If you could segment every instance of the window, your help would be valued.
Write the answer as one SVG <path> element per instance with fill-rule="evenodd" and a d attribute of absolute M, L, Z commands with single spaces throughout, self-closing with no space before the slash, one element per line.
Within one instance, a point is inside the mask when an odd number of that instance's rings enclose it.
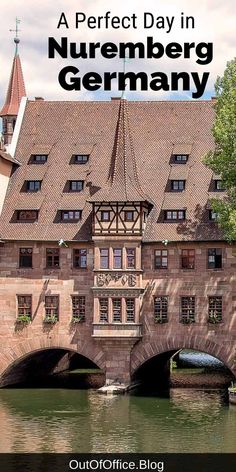
<path fill-rule="evenodd" d="M 78 154 L 80 155 L 76 155 L 72 156 L 74 157 L 74 163 L 79 164 L 86 164 L 88 162 L 89 156 L 90 155 L 82 155 Z"/>
<path fill-rule="evenodd" d="M 59 268 L 60 264 L 60 252 L 59 248 L 46 248 L 46 267 L 49 268 Z"/>
<path fill-rule="evenodd" d="M 195 265 L 195 250 L 193 249 L 183 249 L 181 255 L 181 268 L 184 269 L 194 269 Z"/>
<path fill-rule="evenodd" d="M 33 161 L 34 163 L 41 164 L 45 164 L 43 163 L 47 162 L 48 155 L 44 154 L 34 154 L 36 155 L 32 155 Z"/>
<path fill-rule="evenodd" d="M 185 220 L 186 214 L 185 210 L 166 210 L 164 213 L 164 219 L 167 220 L 177 221 L 178 220 Z"/>
<path fill-rule="evenodd" d="M 185 180 L 171 180 L 171 190 L 174 191 L 181 191 L 185 190 Z"/>
<path fill-rule="evenodd" d="M 85 296 L 74 296 L 73 294 L 72 299 L 72 318 L 82 322 L 86 321 L 85 320 Z"/>
<path fill-rule="evenodd" d="M 119 249 L 115 248 L 113 250 L 113 268 L 116 269 L 121 269 L 122 267 L 122 250 L 120 247 Z"/>
<path fill-rule="evenodd" d="M 134 221 L 134 211 L 125 211 L 124 214 L 124 219 L 126 222 L 130 222 Z"/>
<path fill-rule="evenodd" d="M 39 180 L 30 180 L 26 181 L 27 183 L 27 192 L 36 192 L 41 190 L 41 181 Z"/>
<path fill-rule="evenodd" d="M 87 268 L 87 250 L 85 249 L 74 249 L 73 252 L 73 266 L 76 268 Z"/>
<path fill-rule="evenodd" d="M 174 156 L 174 160 L 176 163 L 180 163 L 184 164 L 186 163 L 188 159 L 188 155 L 182 154 L 175 154 Z"/>
<path fill-rule="evenodd" d="M 20 248 L 19 255 L 19 267 L 22 268 L 32 268 L 32 259 L 33 249 L 31 248 Z"/>
<path fill-rule="evenodd" d="M 100 307 L 100 322 L 108 322 L 108 298 L 101 298 L 99 299 Z"/>
<path fill-rule="evenodd" d="M 222 249 L 208 249 L 208 268 L 211 269 L 222 268 Z"/>
<path fill-rule="evenodd" d="M 109 267 L 109 249 L 100 249 L 100 268 L 103 269 L 108 269 Z"/>
<path fill-rule="evenodd" d="M 37 221 L 38 217 L 38 211 L 36 210 L 19 210 L 17 213 L 17 217 L 18 221 L 31 222 Z"/>
<path fill-rule="evenodd" d="M 73 181 L 69 181 L 70 189 L 71 192 L 79 192 L 83 190 L 84 186 L 84 181 L 82 180 L 71 180 Z"/>
<path fill-rule="evenodd" d="M 126 251 L 126 268 L 129 269 L 134 269 L 135 267 L 135 249 L 133 248 L 127 248 Z"/>
<path fill-rule="evenodd" d="M 106 221 L 110 221 L 110 211 L 101 211 L 101 221 L 106 222 Z"/>
<path fill-rule="evenodd" d="M 218 323 L 222 321 L 222 297 L 218 296 L 211 296 L 209 297 L 208 314 L 208 322 L 213 323 Z"/>
<path fill-rule="evenodd" d="M 216 180 L 218 179 L 214 180 L 214 189 L 217 191 L 223 191 L 225 190 L 222 183 L 222 180 Z"/>
<path fill-rule="evenodd" d="M 19 295 L 17 296 L 18 302 L 18 316 L 27 316 L 31 317 L 32 315 L 32 296 L 30 295 Z"/>
<path fill-rule="evenodd" d="M 209 210 L 209 220 L 214 221 L 216 221 L 218 217 L 218 214 L 212 210 Z"/>
<path fill-rule="evenodd" d="M 121 316 L 122 318 L 122 312 L 121 314 L 122 306 L 121 299 L 112 299 L 113 309 L 113 322 L 120 322 L 122 321 Z"/>
<path fill-rule="evenodd" d="M 45 316 L 48 317 L 56 317 L 58 320 L 59 314 L 59 296 L 57 295 L 53 295 L 55 296 L 45 296 Z"/>
<path fill-rule="evenodd" d="M 126 300 L 126 319 L 127 323 L 134 322 L 135 322 L 135 299 L 131 298 L 127 299 Z"/>
<path fill-rule="evenodd" d="M 154 297 L 154 319 L 156 323 L 164 323 L 168 322 L 168 297 L 166 296 L 163 296 L 159 297 Z"/>
<path fill-rule="evenodd" d="M 79 221 L 81 219 L 82 215 L 82 211 L 80 210 L 62 210 L 61 215 L 62 222 L 63 221 Z"/>
<path fill-rule="evenodd" d="M 187 324 L 195 322 L 195 297 L 191 297 L 187 296 L 189 297 L 181 297 L 181 307 L 180 322 Z"/>
<path fill-rule="evenodd" d="M 154 268 L 157 269 L 166 269 L 168 266 L 168 250 L 155 250 L 154 255 Z"/>

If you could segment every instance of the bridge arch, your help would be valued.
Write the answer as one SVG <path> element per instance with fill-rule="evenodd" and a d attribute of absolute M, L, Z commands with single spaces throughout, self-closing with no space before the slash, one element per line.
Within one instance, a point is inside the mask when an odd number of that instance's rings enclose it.
<path fill-rule="evenodd" d="M 201 336 L 193 335 L 188 337 L 179 335 L 166 338 L 165 339 L 149 341 L 148 339 L 135 346 L 131 354 L 131 377 L 134 377 L 136 372 L 148 361 L 157 356 L 163 354 L 170 352 L 171 355 L 181 349 L 190 349 L 206 353 L 222 361 L 232 374 L 236 378 L 236 341 L 225 344 L 215 342 L 211 339 Z"/>
<path fill-rule="evenodd" d="M 8 348 L 0 349 L 0 388 L 16 382 L 9 381 L 11 378 L 11 372 L 17 369 L 17 367 L 36 356 L 44 353 L 55 352 L 61 353 L 61 357 L 67 353 L 76 354 L 89 361 L 102 370 L 105 370 L 105 356 L 103 350 L 99 347 L 95 346 L 91 341 L 86 340 L 86 342 L 72 343 L 71 338 L 63 336 L 57 336 L 49 338 L 41 337 L 39 336 L 32 340 L 25 340 L 17 343 Z M 60 361 L 60 356 L 58 358 Z"/>

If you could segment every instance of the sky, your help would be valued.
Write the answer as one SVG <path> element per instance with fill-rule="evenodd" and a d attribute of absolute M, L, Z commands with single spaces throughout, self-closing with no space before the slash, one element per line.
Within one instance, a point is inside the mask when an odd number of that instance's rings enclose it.
<path fill-rule="evenodd" d="M 222 75 L 227 62 L 236 56 L 236 36 L 235 32 L 236 18 L 236 0 L 147 0 L 143 1 L 125 0 L 54 0 L 23 0 L 1 0 L 0 25 L 0 105 L 5 98 L 14 52 L 14 33 L 9 29 L 15 29 L 15 20 L 16 16 L 20 18 L 20 44 L 19 49 L 27 92 L 27 96 L 32 99 L 37 96 L 43 97 L 48 100 L 109 100 L 111 96 L 120 96 L 115 80 L 112 91 L 105 92 L 100 89 L 96 92 L 80 91 L 65 91 L 58 82 L 58 75 L 61 69 L 68 65 L 72 65 L 78 68 L 80 77 L 89 71 L 94 71 L 102 75 L 106 71 L 123 71 L 123 60 L 118 58 L 110 60 L 99 57 L 93 60 L 73 59 L 63 59 L 58 55 L 53 59 L 48 59 L 48 36 L 55 37 L 58 41 L 63 36 L 67 36 L 69 42 L 104 42 L 111 41 L 116 43 L 123 42 L 145 42 L 147 36 L 153 36 L 154 40 L 166 45 L 171 42 L 177 42 L 181 44 L 189 42 L 213 42 L 214 48 L 214 56 L 212 62 L 207 65 L 200 65 L 196 63 L 197 55 L 193 52 L 190 59 L 181 57 L 177 60 L 169 59 L 164 56 L 160 59 L 130 59 L 126 65 L 126 70 L 138 72 L 144 71 L 148 74 L 155 72 L 163 72 L 169 76 L 173 71 L 202 72 L 211 72 L 204 95 L 200 99 L 207 99 L 214 95 L 214 84 L 218 75 Z M 86 22 L 80 24 L 78 29 L 75 28 L 75 16 L 77 11 L 86 14 L 86 20 L 90 17 L 104 16 L 107 11 L 111 11 L 111 16 L 137 16 L 137 29 L 119 29 L 105 28 L 102 23 L 101 28 L 90 29 Z M 144 92 L 127 92 L 127 98 L 131 100 L 141 100 L 192 99 L 191 91 L 163 92 L 150 91 Z M 171 31 L 167 32 L 168 28 L 161 29 L 156 27 L 156 18 L 161 16 L 166 17 L 175 17 Z M 193 16 L 195 21 L 195 28 L 180 29 L 180 20 L 182 11 L 187 16 Z M 155 20 L 153 28 L 143 29 L 143 18 L 144 12 L 152 14 Z M 65 27 L 57 28 L 60 16 L 64 11 L 69 25 L 69 30 Z"/>

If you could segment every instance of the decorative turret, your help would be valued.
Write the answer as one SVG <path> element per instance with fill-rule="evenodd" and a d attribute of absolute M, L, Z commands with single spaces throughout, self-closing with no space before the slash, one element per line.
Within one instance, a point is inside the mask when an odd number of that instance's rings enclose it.
<path fill-rule="evenodd" d="M 16 29 L 10 31 L 14 31 L 16 35 L 14 39 L 15 47 L 15 55 L 13 61 L 12 69 L 6 98 L 4 106 L 1 110 L 0 115 L 3 120 L 3 142 L 5 146 L 9 145 L 11 142 L 14 129 L 22 97 L 26 95 L 24 80 L 22 71 L 20 58 L 18 48 L 20 41 L 18 34 L 19 31 L 18 26 L 20 20 L 16 19 Z"/>
<path fill-rule="evenodd" d="M 120 104 L 116 132 L 115 141 L 112 155 L 108 180 L 106 186 L 91 197 L 89 201 L 93 203 L 94 209 L 94 222 L 93 235 L 118 235 L 141 235 L 143 231 L 146 218 L 148 212 L 152 206 L 150 199 L 145 194 L 139 182 L 133 142 L 129 119 L 128 101 L 122 97 Z"/>

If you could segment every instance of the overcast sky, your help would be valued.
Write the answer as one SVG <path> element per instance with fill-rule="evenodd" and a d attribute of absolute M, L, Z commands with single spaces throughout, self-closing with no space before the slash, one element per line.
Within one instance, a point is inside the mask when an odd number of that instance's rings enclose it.
<path fill-rule="evenodd" d="M 110 92 L 99 92 L 92 93 L 83 90 L 79 92 L 66 91 L 58 84 L 58 72 L 67 65 L 73 65 L 80 69 L 82 75 L 87 71 L 95 71 L 101 74 L 105 71 L 122 71 L 123 67 L 122 60 L 118 59 L 109 60 L 101 59 L 88 61 L 71 59 L 66 60 L 58 57 L 54 59 L 48 59 L 48 37 L 53 36 L 58 39 L 62 36 L 68 36 L 69 41 L 83 42 L 112 41 L 117 43 L 121 41 L 144 42 L 147 36 L 153 36 L 154 40 L 166 44 L 173 41 L 181 43 L 186 42 L 214 42 L 214 57 L 211 64 L 202 66 L 196 64 L 196 54 L 190 59 L 179 58 L 177 62 L 172 59 L 146 60 L 138 59 L 130 60 L 127 66 L 127 71 L 164 72 L 168 74 L 172 71 L 197 71 L 202 74 L 205 70 L 211 73 L 203 99 L 214 95 L 214 85 L 217 75 L 222 75 L 227 61 L 236 56 L 236 36 L 235 32 L 236 18 L 236 0 L 147 0 L 143 1 L 125 0 L 53 0 L 23 0 L 1 0 L 0 35 L 0 101 L 1 105 L 5 96 L 14 52 L 13 34 L 9 30 L 15 28 L 15 16 L 21 18 L 20 29 L 20 54 L 28 97 L 42 96 L 46 99 L 67 100 L 79 100 L 108 99 L 113 95 L 119 95 L 114 82 L 114 90 Z M 138 29 L 90 29 L 84 24 L 76 31 L 75 24 L 75 12 L 83 12 L 88 16 L 104 16 L 107 10 L 114 16 L 121 16 L 136 14 L 138 18 Z M 174 23 L 170 33 L 155 27 L 144 30 L 142 26 L 143 11 L 152 13 L 154 17 L 163 16 L 175 16 Z M 163 99 L 186 99 L 191 98 L 191 93 L 181 92 L 171 93 L 165 92 L 133 92 L 127 93 L 128 99 L 150 99 L 154 100 Z M 180 18 L 181 12 L 195 18 L 195 29 L 180 30 Z M 61 12 L 65 12 L 70 27 L 69 31 L 66 27 L 57 28 Z"/>

